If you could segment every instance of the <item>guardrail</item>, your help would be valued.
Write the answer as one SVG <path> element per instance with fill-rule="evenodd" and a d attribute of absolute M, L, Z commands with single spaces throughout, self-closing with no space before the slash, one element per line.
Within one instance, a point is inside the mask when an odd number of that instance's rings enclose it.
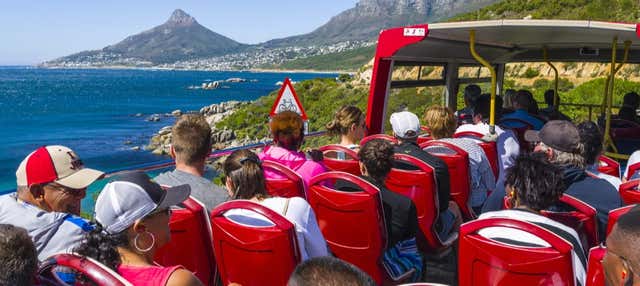
<path fill-rule="evenodd" d="M 168 159 L 159 161 L 141 164 L 119 169 L 108 171 L 104 177 L 107 178 L 114 176 L 127 171 L 132 171 L 137 170 L 146 172 L 165 168 L 174 166 L 175 164 L 174 160 Z M 229 154 L 237 150 L 250 149 L 262 148 L 269 145 L 274 141 L 268 140 L 252 144 L 218 150 L 213 151 L 208 155 L 208 159 L 216 159 Z M 305 135 L 305 137 L 315 137 L 324 136 L 326 133 L 326 131 L 316 131 Z M 6 190 L 0 191 L 0 195 L 1 195 L 17 191 L 15 189 Z"/>

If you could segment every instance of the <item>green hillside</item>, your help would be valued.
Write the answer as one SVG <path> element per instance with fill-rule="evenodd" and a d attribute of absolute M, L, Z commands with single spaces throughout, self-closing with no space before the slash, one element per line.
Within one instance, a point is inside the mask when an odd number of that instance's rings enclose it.
<path fill-rule="evenodd" d="M 368 62 L 374 57 L 375 51 L 375 45 L 373 46 L 365 47 L 341 52 L 303 58 L 289 61 L 279 65 L 267 65 L 260 67 L 262 68 L 273 69 L 271 68 L 290 70 L 320 70 L 343 71 L 355 71 Z"/>
<path fill-rule="evenodd" d="M 461 14 L 447 20 L 449 21 L 465 21 L 482 20 L 505 19 L 521 19 L 530 15 L 534 19 L 554 19 L 577 20 L 596 20 L 605 21 L 628 22 L 634 23 L 640 21 L 640 2 L 636 0 L 508 0 L 491 5 L 473 12 Z"/>

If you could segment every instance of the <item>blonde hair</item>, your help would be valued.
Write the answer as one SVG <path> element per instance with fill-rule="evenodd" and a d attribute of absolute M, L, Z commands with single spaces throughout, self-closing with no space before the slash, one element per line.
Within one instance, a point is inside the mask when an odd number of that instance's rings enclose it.
<path fill-rule="evenodd" d="M 205 158 L 210 153 L 211 147 L 211 129 L 204 116 L 197 114 L 188 114 L 180 117 L 172 128 L 172 132 L 171 143 L 176 155 L 176 159 L 188 165 L 192 165 Z"/>
<path fill-rule="evenodd" d="M 425 125 L 429 128 L 431 136 L 435 139 L 447 138 L 452 137 L 455 132 L 457 125 L 457 123 L 453 113 L 451 110 L 445 107 L 437 105 L 434 105 L 426 109 L 424 117 Z"/>
<path fill-rule="evenodd" d="M 333 120 L 326 124 L 326 128 L 330 136 L 342 135 L 346 135 L 349 133 L 350 129 L 353 124 L 359 125 L 365 120 L 364 115 L 362 111 L 358 108 L 349 104 L 348 106 L 342 106 L 335 114 Z"/>

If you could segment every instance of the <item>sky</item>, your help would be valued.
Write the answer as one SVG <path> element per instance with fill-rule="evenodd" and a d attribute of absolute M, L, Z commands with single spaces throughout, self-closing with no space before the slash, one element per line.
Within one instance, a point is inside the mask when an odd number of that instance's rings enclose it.
<path fill-rule="evenodd" d="M 104 1 L 68 0 L 45 1 L 39 0 L 2 0 L 0 4 L 0 65 L 30 65 L 86 50 L 100 49 L 108 45 L 114 44 L 130 36 L 164 23 L 175 9 L 180 8 L 195 18 L 199 23 L 213 31 L 243 43 L 254 44 L 277 38 L 308 33 L 327 22 L 330 18 L 347 9 L 354 7 L 357 0 L 173 0 L 108 0 Z"/>

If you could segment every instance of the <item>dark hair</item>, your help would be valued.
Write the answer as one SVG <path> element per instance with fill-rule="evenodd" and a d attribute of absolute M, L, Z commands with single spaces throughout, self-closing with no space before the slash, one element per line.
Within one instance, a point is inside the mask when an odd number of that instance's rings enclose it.
<path fill-rule="evenodd" d="M 205 158 L 211 152 L 211 129 L 204 116 L 197 114 L 187 114 L 179 118 L 172 128 L 171 144 L 176 154 L 176 159 L 188 165 L 192 165 Z"/>
<path fill-rule="evenodd" d="M 482 94 L 476 101 L 475 104 L 472 108 L 472 112 L 474 116 L 479 115 L 481 115 L 483 119 L 489 119 L 490 115 L 490 95 L 486 94 Z M 497 96 L 496 99 L 498 98 Z"/>
<path fill-rule="evenodd" d="M 481 89 L 478 85 L 472 84 L 465 86 L 464 93 L 464 98 L 468 100 L 470 104 L 474 104 L 473 103 L 481 94 Z"/>
<path fill-rule="evenodd" d="M 554 104 L 555 91 L 553 89 L 549 89 L 545 91 L 544 96 L 545 103 L 549 106 L 553 106 Z M 558 106 L 560 103 L 560 98 L 558 95 Z"/>
<path fill-rule="evenodd" d="M 34 276 L 38 265 L 37 253 L 34 244 L 25 229 L 8 224 L 0 224 L 0 285 L 32 285 Z"/>
<path fill-rule="evenodd" d="M 310 259 L 298 265 L 290 277 L 288 282 L 288 286 L 375 286 L 375 281 L 367 274 L 355 266 L 340 259 L 328 256 L 323 256 Z"/>
<path fill-rule="evenodd" d="M 291 111 L 284 111 L 275 115 L 270 122 L 270 127 L 274 143 L 278 146 L 291 151 L 297 151 L 303 143 L 304 135 L 304 123 L 301 117 L 298 113 Z"/>
<path fill-rule="evenodd" d="M 597 160 L 603 149 L 603 140 L 602 135 L 598 126 L 594 122 L 586 121 L 581 123 L 577 126 L 579 133 L 580 139 L 584 146 L 583 155 L 585 159 L 587 165 L 593 165 Z"/>
<path fill-rule="evenodd" d="M 637 108 L 640 103 L 640 96 L 635 92 L 628 92 L 630 93 L 626 93 L 623 98 L 623 104 L 632 106 Z"/>
<path fill-rule="evenodd" d="M 350 105 L 342 106 L 335 114 L 333 119 L 325 126 L 330 136 L 340 135 L 344 135 L 348 134 L 353 123 L 357 125 L 364 121 L 364 115 L 361 110 L 357 107 Z"/>
<path fill-rule="evenodd" d="M 609 239 L 618 241 L 621 243 L 625 243 L 628 245 L 621 245 L 624 247 L 630 252 L 625 254 L 625 258 L 627 258 L 632 265 L 632 267 L 635 271 L 640 265 L 640 207 L 634 207 L 626 213 L 620 216 L 614 227 L 612 232 L 607 240 L 608 242 Z"/>
<path fill-rule="evenodd" d="M 390 171 L 393 165 L 393 161 L 394 149 L 392 144 L 385 140 L 379 139 L 375 139 L 365 143 L 361 148 L 358 153 L 360 160 L 364 165 L 369 176 L 379 183 L 383 183 L 387 175 Z"/>
<path fill-rule="evenodd" d="M 89 232 L 85 234 L 83 242 L 73 251 L 85 257 L 89 257 L 94 259 L 114 270 L 121 264 L 121 260 L 120 255 L 117 250 L 117 247 L 129 247 L 129 241 L 126 230 L 116 234 L 109 234 L 104 231 L 104 227 L 95 220 L 95 228 Z"/>
<path fill-rule="evenodd" d="M 535 152 L 530 153 L 524 153 L 517 157 L 513 166 L 507 169 L 505 185 L 513 188 L 516 196 L 520 204 L 528 207 L 536 211 L 545 209 L 557 202 L 565 190 L 563 180 L 562 172 L 560 168 L 548 162 L 544 154 Z"/>
<path fill-rule="evenodd" d="M 234 188 L 232 191 L 234 194 L 234 199 L 250 199 L 257 196 L 260 199 L 267 197 L 268 195 L 266 188 L 264 173 L 259 157 L 254 153 L 248 150 L 236 150 L 227 157 L 223 164 L 223 169 L 224 175 L 232 181 Z"/>
<path fill-rule="evenodd" d="M 527 90 L 522 89 L 517 91 L 514 100 L 520 107 L 526 109 L 528 113 L 533 114 L 538 114 L 538 105 L 534 98 L 532 93 L 531 92 Z"/>

